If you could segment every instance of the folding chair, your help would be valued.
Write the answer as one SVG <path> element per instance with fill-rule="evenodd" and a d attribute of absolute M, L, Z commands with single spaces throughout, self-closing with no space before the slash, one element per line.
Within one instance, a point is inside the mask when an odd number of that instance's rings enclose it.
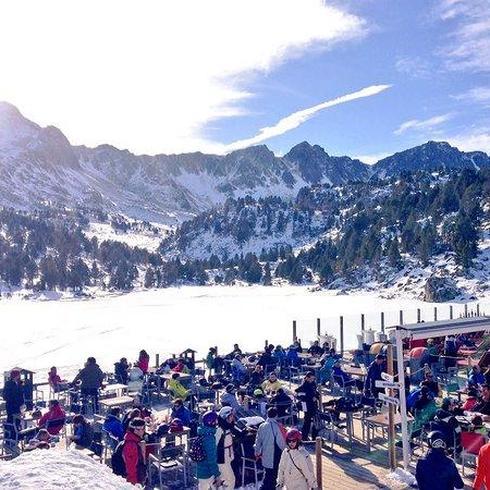
<path fill-rule="evenodd" d="M 461 432 L 461 441 L 462 451 L 460 457 L 461 457 L 462 473 L 464 477 L 465 471 L 465 462 L 470 459 L 475 460 L 478 456 L 479 451 L 482 446 L 486 443 L 487 438 L 483 435 L 477 433 L 471 432 Z"/>

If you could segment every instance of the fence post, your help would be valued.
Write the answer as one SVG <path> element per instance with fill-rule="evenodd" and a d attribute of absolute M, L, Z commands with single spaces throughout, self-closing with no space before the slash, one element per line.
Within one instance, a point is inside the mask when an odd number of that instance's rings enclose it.
<path fill-rule="evenodd" d="M 320 437 L 316 437 L 315 447 L 316 467 L 317 484 L 317 488 L 323 488 L 322 473 L 322 438 Z"/>
<path fill-rule="evenodd" d="M 476 306 L 476 314 L 479 318 L 480 314 L 480 306 L 478 303 Z"/>
<path fill-rule="evenodd" d="M 403 310 L 400 310 L 399 313 L 399 324 L 402 325 L 403 325 Z"/>
<path fill-rule="evenodd" d="M 341 356 L 343 356 L 344 352 L 344 321 L 343 316 L 340 316 L 340 346 Z"/>
<path fill-rule="evenodd" d="M 453 318 L 453 305 L 450 305 L 449 309 L 451 310 L 449 312 L 450 316 L 450 320 L 454 319 Z"/>
<path fill-rule="evenodd" d="M 265 349 L 267 349 L 268 345 L 269 344 L 267 338 L 265 341 Z"/>
<path fill-rule="evenodd" d="M 296 320 L 293 320 L 293 343 L 297 341 L 297 329 Z"/>
<path fill-rule="evenodd" d="M 317 318 L 317 334 L 318 338 L 320 338 L 321 332 L 321 322 L 320 318 Z"/>
<path fill-rule="evenodd" d="M 464 317 L 467 318 L 468 316 L 468 307 L 467 302 L 464 306 Z"/>
<path fill-rule="evenodd" d="M 417 323 L 420 323 L 421 321 L 421 311 L 419 307 L 417 310 Z"/>
<path fill-rule="evenodd" d="M 434 321 L 437 321 L 438 317 L 438 312 L 437 307 L 434 307 Z"/>
<path fill-rule="evenodd" d="M 361 314 L 361 331 L 364 331 L 365 329 L 365 315 L 363 314 Z"/>
<path fill-rule="evenodd" d="M 385 331 L 385 319 L 384 312 L 381 312 L 381 332 L 384 333 Z"/>
<path fill-rule="evenodd" d="M 160 365 L 159 359 L 160 357 L 158 353 L 155 356 L 155 367 L 157 367 L 157 369 Z"/>

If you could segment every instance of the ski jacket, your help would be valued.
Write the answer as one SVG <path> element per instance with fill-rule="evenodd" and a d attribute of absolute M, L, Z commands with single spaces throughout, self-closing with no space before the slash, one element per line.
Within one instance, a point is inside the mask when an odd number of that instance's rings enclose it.
<path fill-rule="evenodd" d="M 281 488 L 285 487 L 288 490 L 307 490 L 317 487 L 312 461 L 308 453 L 302 446 L 297 449 L 292 449 L 286 448 L 282 453 L 279 466 L 277 481 L 277 486 Z"/>
<path fill-rule="evenodd" d="M 98 390 L 102 385 L 104 375 L 100 367 L 96 364 L 91 365 L 89 364 L 82 369 L 77 375 L 73 381 L 74 384 L 78 381 L 81 381 L 81 390 Z"/>
<path fill-rule="evenodd" d="M 283 436 L 281 427 L 277 420 L 269 418 L 258 428 L 258 430 L 254 447 L 256 457 L 257 456 L 261 456 L 263 468 L 272 469 L 274 466 L 274 456 L 275 446 L 278 446 L 279 450 L 283 451 L 286 447 L 284 435 Z"/>
<path fill-rule="evenodd" d="M 6 411 L 8 415 L 12 415 L 19 414 L 21 406 L 24 404 L 24 397 L 23 388 L 21 384 L 13 380 L 8 380 L 4 386 L 3 393 L 3 397 L 6 403 Z"/>
<path fill-rule="evenodd" d="M 433 450 L 431 449 L 425 457 L 418 460 L 416 468 L 416 478 L 419 490 L 443 490 L 464 489 L 464 484 L 453 460 L 447 457 L 442 450 Z"/>
<path fill-rule="evenodd" d="M 138 437 L 135 433 L 128 431 L 124 437 L 123 457 L 126 469 L 126 477 L 127 481 L 133 484 L 139 483 L 143 484 L 146 478 L 146 471 L 144 458 L 140 443 L 142 439 Z"/>
<path fill-rule="evenodd" d="M 216 431 L 215 427 L 202 426 L 198 428 L 198 436 L 203 437 L 203 446 L 206 456 L 205 460 L 196 464 L 197 468 L 197 479 L 207 479 L 220 476 L 220 472 L 218 466 L 217 459 Z"/>
<path fill-rule="evenodd" d="M 50 435 L 56 435 L 60 432 L 64 425 L 65 413 L 60 405 L 55 405 L 57 406 L 52 407 L 49 411 L 40 418 L 38 422 L 38 427 L 46 427 L 46 428 Z M 55 420 L 60 421 L 60 424 L 56 423 L 56 425 L 48 424 L 49 421 L 53 421 Z"/>
<path fill-rule="evenodd" d="M 122 422 L 116 416 L 112 415 L 108 415 L 104 422 L 103 427 L 108 433 L 115 437 L 119 440 L 123 440 L 124 436 L 124 430 Z"/>

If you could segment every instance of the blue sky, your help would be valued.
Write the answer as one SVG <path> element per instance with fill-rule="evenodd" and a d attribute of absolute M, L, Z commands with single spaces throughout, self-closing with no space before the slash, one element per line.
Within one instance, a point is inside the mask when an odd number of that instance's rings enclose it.
<path fill-rule="evenodd" d="M 465 150 L 490 150 L 490 0 L 349 0 L 326 2 L 313 0 L 170 0 L 166 2 L 151 1 L 140 4 L 126 0 L 88 1 L 67 4 L 58 0 L 1 3 L 0 16 L 7 21 L 0 32 L 0 99 L 14 103 L 26 116 L 42 125 L 52 124 L 60 128 L 73 143 L 91 146 L 107 143 L 139 153 L 202 151 L 222 153 L 250 142 L 262 142 L 280 155 L 303 140 L 322 145 L 329 153 L 362 156 L 366 162 L 431 139 L 448 141 Z M 389 86 L 389 88 L 297 118 L 295 113 L 372 86 Z"/>

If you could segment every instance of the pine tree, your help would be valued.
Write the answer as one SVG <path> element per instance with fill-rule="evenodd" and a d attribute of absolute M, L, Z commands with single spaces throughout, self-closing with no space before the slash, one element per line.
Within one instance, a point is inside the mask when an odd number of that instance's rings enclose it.
<path fill-rule="evenodd" d="M 391 242 L 388 249 L 387 253 L 388 259 L 390 266 L 396 268 L 396 269 L 400 269 L 402 265 L 402 261 L 398 246 L 398 241 L 395 237 Z"/>
<path fill-rule="evenodd" d="M 272 280 L 271 271 L 270 267 L 269 262 L 266 262 L 265 267 L 264 265 L 263 283 L 265 286 L 269 286 L 272 285 Z"/>

